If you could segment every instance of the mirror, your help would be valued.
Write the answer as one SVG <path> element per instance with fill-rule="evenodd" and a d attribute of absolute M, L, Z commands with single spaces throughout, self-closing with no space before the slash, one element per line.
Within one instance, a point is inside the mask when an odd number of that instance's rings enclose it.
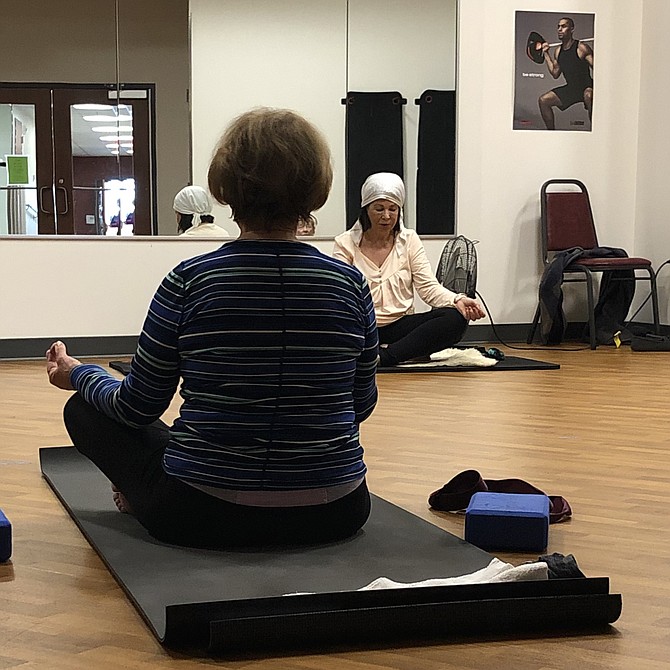
<path fill-rule="evenodd" d="M 40 0 L 22 0 L 0 24 L 0 38 L 7 47 L 0 62 L 0 163 L 6 163 L 5 155 L 23 155 L 27 161 L 28 179 L 20 183 L 0 164 L 0 234 L 80 235 L 107 234 L 115 216 L 114 208 L 125 227 L 111 229 L 142 234 L 176 234 L 172 204 L 175 192 L 190 181 L 190 150 L 188 0 L 164 0 L 158 5 L 152 0 L 73 0 L 67 3 L 45 3 Z M 10 48 L 19 36 L 29 49 Z M 115 117 L 98 123 L 96 115 Z M 148 175 L 139 184 L 138 174 Z M 96 104 L 95 110 L 80 107 Z"/>
<path fill-rule="evenodd" d="M 229 120 L 255 106 L 291 107 L 311 120 L 326 134 L 333 155 L 334 181 L 329 201 L 317 214 L 316 237 L 333 237 L 345 230 L 345 109 L 341 102 L 347 91 L 399 91 L 408 102 L 404 107 L 405 184 L 408 196 L 405 208 L 405 221 L 412 228 L 414 219 L 419 107 L 414 102 L 427 89 L 455 90 L 456 68 L 456 0 L 424 0 L 419 8 L 402 0 L 283 0 L 279 3 L 239 0 L 191 0 L 192 129 L 194 183 L 204 185 L 212 149 Z M 227 228 L 238 230 L 225 207 L 216 209 L 217 220 Z"/>
<path fill-rule="evenodd" d="M 419 8 L 400 0 L 218 0 L 123 0 L 75 0 L 65 5 L 26 0 L 13 8 L 11 19 L 0 23 L 0 40 L 9 45 L 20 28 L 23 40 L 33 45 L 31 50 L 7 49 L 0 66 L 0 159 L 28 151 L 28 183 L 9 184 L 6 166 L 0 166 L 0 234 L 117 234 L 119 221 L 122 235 L 133 206 L 132 183 L 126 179 L 129 168 L 137 181 L 139 133 L 144 133 L 149 151 L 146 166 L 150 181 L 148 194 L 135 193 L 134 234 L 177 235 L 172 202 L 175 194 L 188 183 L 206 185 L 206 171 L 214 145 L 230 120 L 249 108 L 262 105 L 292 108 L 309 118 L 326 134 L 332 151 L 335 174 L 331 196 L 317 216 L 316 238 L 329 238 L 345 230 L 345 107 L 340 103 L 347 91 L 399 91 L 408 102 L 403 108 L 405 181 L 407 186 L 406 221 L 412 227 L 414 218 L 419 107 L 414 102 L 425 89 L 454 89 L 456 76 L 456 0 L 425 0 Z M 76 170 L 67 166 L 62 174 L 44 175 L 45 169 L 58 162 L 54 155 L 38 161 L 34 152 L 43 144 L 56 146 L 39 124 L 47 122 L 56 94 L 68 98 L 68 109 L 57 114 L 75 131 L 64 143 L 70 161 L 77 156 L 93 157 L 103 144 L 113 162 L 110 179 L 80 181 L 72 177 Z M 225 207 L 215 209 L 217 223 L 236 235 L 237 228 Z M 109 123 L 118 127 L 115 132 L 94 137 L 92 129 Z M 109 108 L 89 113 L 76 104 L 106 104 Z M 117 120 L 98 124 L 84 116 L 115 116 Z M 63 81 L 73 85 L 69 94 L 56 93 Z M 45 89 L 47 103 L 36 101 L 37 89 Z M 104 100 L 93 100 L 93 88 L 103 92 Z M 58 48 L 53 48 L 53 34 L 58 34 Z M 68 173 L 76 189 L 68 190 Z M 39 214 L 49 222 L 39 226 Z M 139 110 L 144 99 L 148 111 Z M 67 224 L 66 209 L 73 219 Z M 147 212 L 139 217 L 140 205 Z"/>

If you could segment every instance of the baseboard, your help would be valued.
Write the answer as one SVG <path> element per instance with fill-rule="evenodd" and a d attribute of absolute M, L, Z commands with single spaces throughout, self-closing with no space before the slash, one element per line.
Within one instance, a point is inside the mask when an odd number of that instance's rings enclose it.
<path fill-rule="evenodd" d="M 71 355 L 79 358 L 83 357 L 104 356 L 110 355 L 119 356 L 131 355 L 136 351 L 138 336 L 109 336 L 75 337 L 60 338 L 55 336 L 48 338 L 34 338 L 0 339 L 0 359 L 29 359 L 44 358 L 46 350 L 56 339 L 62 339 L 66 344 Z"/>
<path fill-rule="evenodd" d="M 499 343 L 501 339 L 504 343 L 520 343 L 525 342 L 531 325 L 530 323 L 526 324 L 497 324 L 493 326 L 490 324 L 470 324 L 461 343 L 468 344 Z"/>
<path fill-rule="evenodd" d="M 132 356 L 137 346 L 137 336 L 94 336 L 92 337 L 73 337 L 63 338 L 68 347 L 68 351 L 75 357 L 118 356 Z M 499 343 L 512 344 L 525 343 L 531 324 L 526 322 L 517 324 L 498 324 L 494 327 L 490 324 L 471 324 L 467 330 L 462 342 L 466 344 Z M 15 338 L 0 339 L 0 359 L 43 359 L 47 349 L 58 337 L 48 338 Z M 565 341 L 581 340 L 585 326 L 584 322 L 575 322 L 568 325 Z M 653 324 L 635 323 L 633 325 L 649 332 L 653 332 Z M 670 335 L 670 325 L 661 325 L 661 335 Z M 539 346 L 539 332 L 535 337 Z"/>

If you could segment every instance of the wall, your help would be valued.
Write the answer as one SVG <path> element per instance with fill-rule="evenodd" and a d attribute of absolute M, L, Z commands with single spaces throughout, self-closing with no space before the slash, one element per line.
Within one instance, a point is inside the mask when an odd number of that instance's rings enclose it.
<path fill-rule="evenodd" d="M 667 85 L 668 77 L 666 60 L 658 55 L 658 49 L 663 47 L 670 22 L 670 4 L 665 0 L 644 0 L 642 29 L 645 47 L 642 51 L 639 121 L 639 146 L 637 166 L 636 230 L 635 241 L 636 253 L 651 259 L 657 268 L 670 257 L 670 227 L 667 222 L 670 209 L 670 189 L 668 185 L 670 170 L 670 132 L 668 128 L 667 111 L 670 100 L 670 91 Z M 658 283 L 660 302 L 661 321 L 668 324 L 670 312 L 667 296 L 670 292 L 670 267 L 666 266 L 659 272 Z"/>
<path fill-rule="evenodd" d="M 590 191 L 601 243 L 635 251 L 637 140 L 642 31 L 642 0 L 571 0 L 569 11 L 596 13 L 593 132 L 512 131 L 514 51 L 514 10 L 558 11 L 555 1 L 537 0 L 519 5 L 518 0 L 467 0 L 459 4 L 458 139 L 458 232 L 482 242 L 478 246 L 480 276 L 479 289 L 502 323 L 530 322 L 535 308 L 538 282 L 540 273 L 539 188 L 546 179 L 563 177 L 584 180 Z"/>
<path fill-rule="evenodd" d="M 216 239 L 152 237 L 140 238 L 108 237 L 103 239 L 79 238 L 26 238 L 18 236 L 0 240 L 0 253 L 4 261 L 0 264 L 0 315 L 0 359 L 3 355 L 2 339 L 23 338 L 54 338 L 137 335 L 142 325 L 151 297 L 165 274 L 182 260 L 217 248 L 222 242 Z M 438 258 L 443 242 L 431 241 L 426 246 L 434 262 Z M 332 240 L 312 242 L 325 253 L 332 252 Z M 37 357 L 43 351 L 35 351 Z"/>
<path fill-rule="evenodd" d="M 662 111 L 668 96 L 663 62 L 655 48 L 642 60 L 642 44 L 662 44 L 661 33 L 670 16 L 664 0 L 572 0 L 571 10 L 596 13 L 596 76 L 593 133 L 552 133 L 540 131 L 511 131 L 514 11 L 518 4 L 509 0 L 468 0 L 460 5 L 459 79 L 458 210 L 459 232 L 479 241 L 479 288 L 500 324 L 529 323 L 533 313 L 540 270 L 538 216 L 538 193 L 542 181 L 554 177 L 575 177 L 585 180 L 591 191 L 602 243 L 627 247 L 631 253 L 653 254 L 661 260 L 670 240 L 664 213 L 668 211 L 670 192 L 664 182 L 670 159 L 668 133 Z M 0 338 L 53 337 L 136 334 L 154 288 L 168 269 L 182 258 L 212 248 L 214 242 L 156 239 L 139 242 L 128 240 L 91 240 L 9 239 L 0 239 L 0 315 Z M 541 0 L 525 3 L 524 9 L 555 11 L 557 5 Z M 426 246 L 434 265 L 444 241 L 428 240 Z M 316 244 L 328 252 L 332 243 L 323 241 Z M 668 284 L 660 297 L 667 303 Z M 668 322 L 666 305 L 661 311 Z"/>
<path fill-rule="evenodd" d="M 189 182 L 190 168 L 188 88 L 189 80 L 188 0 L 161 0 L 159 13 L 153 0 L 120 0 L 120 53 L 119 65 L 120 81 L 156 84 L 156 103 L 157 107 L 156 134 L 158 186 L 159 232 L 174 233 L 172 201 L 176 192 Z M 0 22 L 0 44 L 4 45 L 0 65 L 0 82 L 115 83 L 116 77 L 114 2 L 107 0 L 71 0 L 66 3 L 52 3 L 41 0 L 14 0 Z"/>

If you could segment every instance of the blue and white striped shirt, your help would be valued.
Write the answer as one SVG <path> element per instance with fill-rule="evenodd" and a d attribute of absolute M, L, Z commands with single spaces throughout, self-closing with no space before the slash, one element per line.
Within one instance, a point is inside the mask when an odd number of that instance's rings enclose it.
<path fill-rule="evenodd" d="M 236 241 L 204 255 L 180 263 L 162 282 L 151 303 L 128 376 L 121 382 L 96 365 L 80 365 L 72 371 L 71 382 L 87 401 L 112 418 L 130 426 L 146 425 L 158 419 L 168 407 L 182 377 L 180 415 L 170 429 L 170 441 L 164 456 L 165 471 L 191 483 L 225 489 L 256 491 L 284 491 L 336 486 L 359 480 L 366 474 L 358 425 L 372 413 L 377 399 L 375 377 L 378 342 L 373 304 L 366 281 L 357 269 L 325 255 L 307 243 L 288 241 Z"/>

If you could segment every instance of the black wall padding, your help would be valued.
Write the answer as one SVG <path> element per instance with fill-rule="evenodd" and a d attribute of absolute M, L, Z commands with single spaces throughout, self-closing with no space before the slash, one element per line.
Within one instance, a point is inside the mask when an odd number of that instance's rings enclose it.
<path fill-rule="evenodd" d="M 346 108 L 346 138 L 345 142 L 346 162 L 346 228 L 348 229 L 356 222 L 360 209 L 360 193 L 361 187 L 367 177 L 375 172 L 393 172 L 404 178 L 403 149 L 403 106 L 407 101 L 397 92 L 349 92 L 345 100 Z"/>
<path fill-rule="evenodd" d="M 456 102 L 455 91 L 443 90 L 425 90 L 417 102 L 420 107 L 418 134 L 417 179 L 416 194 L 416 230 L 420 235 L 441 234 L 453 234 L 455 230 L 455 160 L 456 138 Z"/>

